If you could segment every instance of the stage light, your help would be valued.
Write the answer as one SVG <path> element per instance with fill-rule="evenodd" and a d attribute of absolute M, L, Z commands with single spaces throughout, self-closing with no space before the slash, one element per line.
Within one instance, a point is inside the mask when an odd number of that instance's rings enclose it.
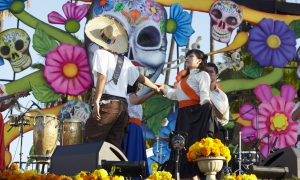
<path fill-rule="evenodd" d="M 289 168 L 287 167 L 272 167 L 260 166 L 252 165 L 249 167 L 249 171 L 248 169 L 247 174 L 255 174 L 257 178 L 262 179 L 274 179 L 279 180 L 283 179 L 288 172 L 289 172 Z"/>
<path fill-rule="evenodd" d="M 101 168 L 106 170 L 109 173 L 111 171 L 112 167 L 115 167 L 115 170 L 114 175 L 124 176 L 126 178 L 131 178 L 138 177 L 145 178 L 146 174 L 145 165 L 145 161 L 136 162 L 120 161 L 110 161 L 102 160 L 101 163 Z"/>

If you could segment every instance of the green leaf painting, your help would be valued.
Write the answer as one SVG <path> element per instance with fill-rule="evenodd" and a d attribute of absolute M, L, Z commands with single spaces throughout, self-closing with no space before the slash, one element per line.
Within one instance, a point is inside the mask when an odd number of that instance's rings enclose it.
<path fill-rule="evenodd" d="M 292 31 L 294 31 L 294 32 L 298 39 L 300 36 L 300 19 L 297 20 L 293 20 L 289 25 L 289 26 Z"/>
<path fill-rule="evenodd" d="M 45 84 L 42 86 L 36 86 L 30 83 L 31 89 L 32 89 L 32 93 L 37 100 L 43 103 L 51 102 L 55 101 L 62 96 L 60 95 L 62 94 L 56 94 L 50 86 L 49 84 Z"/>
<path fill-rule="evenodd" d="M 118 3 L 115 7 L 114 12 L 120 11 L 121 10 L 124 8 L 124 4 L 122 3 Z"/>
<path fill-rule="evenodd" d="M 43 56 L 45 57 L 49 52 L 57 48 L 58 44 L 52 37 L 48 36 L 44 30 L 42 29 L 40 24 L 38 23 L 34 34 L 33 37 L 33 46 L 34 50 L 35 50 Z"/>
<path fill-rule="evenodd" d="M 143 119 L 146 120 L 147 123 L 146 124 L 149 129 L 156 135 L 158 135 L 161 127 L 162 121 L 165 117 L 166 118 L 173 109 L 174 103 L 176 106 L 178 102 L 173 100 L 169 100 L 168 98 L 161 96 L 155 95 L 157 96 L 152 96 L 150 99 L 146 101 L 146 107 L 143 112 Z M 157 103 L 158 101 L 159 103 L 159 104 Z"/>
<path fill-rule="evenodd" d="M 32 145 L 30 150 L 29 155 L 35 155 L 34 149 L 34 145 Z M 30 164 L 35 161 L 35 158 L 31 158 L 28 160 L 28 164 Z"/>
<path fill-rule="evenodd" d="M 242 70 L 243 73 L 247 76 L 252 78 L 256 78 L 260 77 L 264 68 L 265 67 L 258 66 L 260 65 L 256 62 L 252 61 L 251 63 L 246 70 Z"/>

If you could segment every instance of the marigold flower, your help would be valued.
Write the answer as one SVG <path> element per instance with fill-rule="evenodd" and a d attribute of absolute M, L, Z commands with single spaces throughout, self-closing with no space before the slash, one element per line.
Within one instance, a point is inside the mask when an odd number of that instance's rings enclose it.
<path fill-rule="evenodd" d="M 12 163 L 11 168 L 13 170 L 17 170 L 19 168 L 17 164 L 16 163 Z"/>

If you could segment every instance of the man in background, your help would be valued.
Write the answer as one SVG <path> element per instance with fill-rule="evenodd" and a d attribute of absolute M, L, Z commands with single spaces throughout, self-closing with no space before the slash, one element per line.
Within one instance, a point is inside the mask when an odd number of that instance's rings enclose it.
<path fill-rule="evenodd" d="M 207 71 L 210 76 L 211 80 L 210 89 L 210 98 L 213 105 L 213 112 L 212 116 L 214 116 L 217 120 L 219 124 L 219 129 L 221 132 L 221 134 L 218 133 L 214 134 L 214 138 L 220 139 L 224 144 L 225 140 L 225 136 L 224 131 L 225 133 L 223 126 L 227 124 L 229 120 L 229 105 L 227 96 L 217 85 L 217 80 L 219 76 L 217 66 L 213 63 L 207 63 Z"/>

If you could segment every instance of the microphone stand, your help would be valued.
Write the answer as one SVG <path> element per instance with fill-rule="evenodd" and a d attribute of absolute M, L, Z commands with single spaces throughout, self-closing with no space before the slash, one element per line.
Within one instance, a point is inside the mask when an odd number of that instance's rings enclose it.
<path fill-rule="evenodd" d="M 27 112 L 31 109 L 34 104 L 32 104 L 21 116 L 20 121 L 21 119 L 21 122 L 19 126 L 20 126 L 19 132 L 20 134 L 20 139 L 21 137 L 20 142 L 20 152 L 19 156 L 20 154 L 20 159 L 19 163 L 20 165 L 20 169 L 22 169 L 22 153 L 23 155 L 22 151 L 23 139 L 24 130 L 23 132 L 24 121 L 24 117 Z"/>
<path fill-rule="evenodd" d="M 269 149 L 270 143 L 270 137 L 272 136 L 270 136 L 276 129 L 277 131 L 277 127 L 275 127 L 275 129 L 266 134 L 264 137 L 260 138 L 257 139 L 253 146 L 256 150 L 256 154 L 258 154 L 258 143 L 262 140 L 267 137 L 268 139 L 268 144 L 267 142 L 268 146 L 268 150 L 267 157 L 264 158 L 267 158 L 270 153 L 270 149 L 269 151 L 270 147 Z M 257 165 L 261 165 L 259 164 L 261 163 L 257 164 Z"/>
<path fill-rule="evenodd" d="M 245 112 L 241 114 L 241 115 L 234 119 L 230 119 L 229 121 L 236 121 L 242 116 L 248 113 L 252 110 L 255 109 L 257 109 L 257 106 L 254 106 Z"/>

